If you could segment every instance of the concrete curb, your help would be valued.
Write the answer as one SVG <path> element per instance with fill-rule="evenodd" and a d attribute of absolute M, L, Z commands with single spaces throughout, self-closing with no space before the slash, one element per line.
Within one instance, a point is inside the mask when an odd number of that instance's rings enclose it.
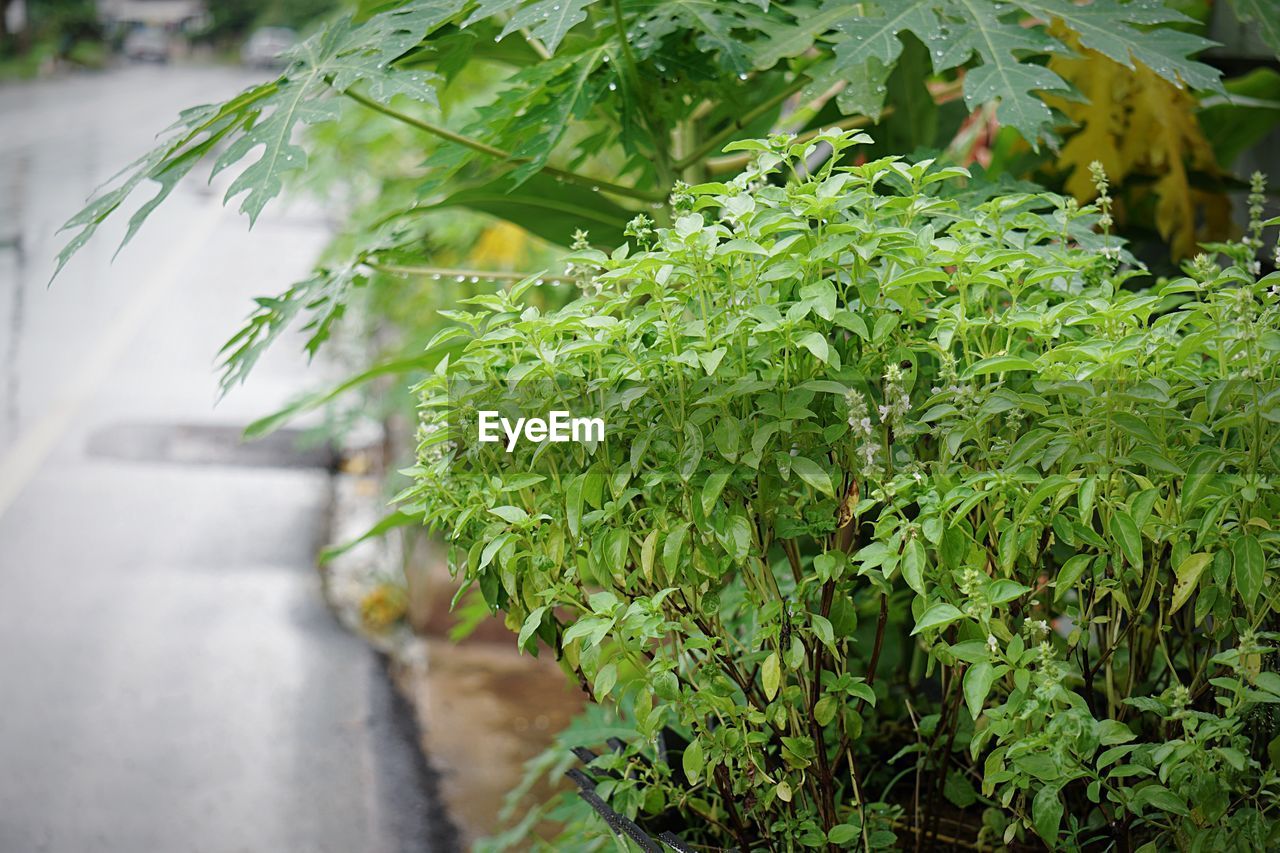
<path fill-rule="evenodd" d="M 580 709 L 583 699 L 548 654 L 536 659 L 519 653 L 513 635 L 495 618 L 460 645 L 447 638 L 453 617 L 448 606 L 454 588 L 437 548 L 407 548 L 403 529 L 360 542 L 321 567 L 325 597 L 340 622 L 385 656 L 387 672 L 411 714 L 424 763 L 438 783 L 440 809 L 447 812 L 463 850 L 500 829 L 499 815 L 507 794 L 521 782 L 526 762 L 542 751 Z M 334 477 L 329 541 L 340 546 L 363 535 L 390 511 L 382 489 L 383 453 L 389 442 L 364 434 L 360 444 L 349 442 Z M 410 614 L 386 632 L 371 631 L 360 610 L 367 595 L 387 582 L 410 586 Z M 548 796 L 551 789 L 541 783 L 534 796 Z"/>

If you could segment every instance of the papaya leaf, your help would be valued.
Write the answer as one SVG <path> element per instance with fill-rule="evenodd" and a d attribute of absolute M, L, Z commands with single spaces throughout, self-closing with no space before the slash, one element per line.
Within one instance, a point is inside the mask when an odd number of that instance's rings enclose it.
<path fill-rule="evenodd" d="M 255 298 L 257 307 L 239 331 L 223 345 L 218 355 L 219 383 L 222 394 L 244 381 L 262 354 L 296 319 L 305 314 L 311 317 L 302 329 L 308 334 L 305 349 L 312 356 L 328 338 L 334 326 L 343 315 L 351 290 L 368 282 L 358 260 L 344 266 L 319 269 L 310 277 L 294 284 L 279 296 Z"/>
<path fill-rule="evenodd" d="M 376 15 L 359 25 L 343 18 L 293 49 L 286 58 L 289 64 L 277 80 L 251 87 L 221 105 L 208 105 L 184 111 L 162 142 L 103 187 L 62 228 L 76 231 L 59 254 L 56 275 L 75 252 L 87 242 L 101 223 L 148 181 L 160 185 L 157 193 L 132 214 L 121 249 L 179 181 L 219 143 L 230 143 L 215 162 L 210 177 L 257 154 L 231 183 L 223 201 L 244 195 L 239 208 L 254 223 L 267 203 L 280 193 L 287 174 L 307 167 L 307 151 L 294 139 L 301 127 L 332 121 L 339 115 L 339 105 L 330 96 L 360 83 L 372 98 L 384 102 L 399 94 L 427 103 L 435 103 L 434 74 L 396 69 L 390 62 L 456 14 L 460 6 L 447 0 L 418 0 Z"/>
<path fill-rule="evenodd" d="M 594 4 L 595 0 L 536 0 L 525 4 L 511 15 L 502 33 L 503 37 L 521 30 L 528 30 L 530 36 L 541 41 L 549 52 L 554 53 L 569 31 L 587 18 L 586 8 Z M 473 16 L 477 15 L 486 17 L 495 13 L 499 7 L 506 9 L 521 5 L 507 0 L 482 0 Z"/>
<path fill-rule="evenodd" d="M 510 222 L 554 244 L 568 245 L 577 229 L 588 229 L 594 242 L 612 245 L 623 241 L 626 223 L 634 214 L 605 197 L 586 188 L 562 184 L 544 175 L 535 175 L 514 190 L 508 188 L 510 181 L 505 176 L 481 185 L 460 190 L 431 205 L 426 205 L 419 209 L 454 207 L 462 207 L 492 215 Z"/>
<path fill-rule="evenodd" d="M 1122 192 L 1126 181 L 1155 196 L 1154 226 L 1169 244 L 1175 260 L 1195 253 L 1198 239 L 1223 238 L 1230 216 L 1227 196 L 1193 185 L 1192 173 L 1221 178 L 1217 157 L 1203 130 L 1205 123 L 1197 118 L 1195 97 L 1141 63 L 1130 67 L 1096 51 L 1081 47 L 1076 57 L 1054 57 L 1049 65 L 1082 91 L 1088 100 L 1050 98 L 1048 102 L 1075 122 L 1079 128 L 1067 138 L 1057 162 L 1067 174 L 1065 188 L 1080 201 L 1091 201 L 1096 195 L 1088 164 L 1100 161 L 1113 184 Z M 1077 47 L 1082 40 L 1068 35 L 1067 42 Z"/>
<path fill-rule="evenodd" d="M 245 428 L 245 438 L 253 439 L 268 435 L 302 414 L 316 409 L 360 386 L 381 376 L 396 375 L 431 369 L 447 351 L 461 347 L 463 342 L 455 339 L 451 348 L 447 340 L 438 348 L 429 348 L 427 352 L 409 357 L 383 361 L 357 374 L 330 388 L 301 396 L 279 410 L 255 421 Z"/>
<path fill-rule="evenodd" d="M 663 36 L 681 28 L 692 31 L 698 48 L 715 57 L 723 69 L 735 75 L 746 75 L 758 62 L 756 53 L 765 42 L 748 42 L 736 33 L 774 33 L 785 32 L 792 28 L 763 13 L 768 3 L 749 0 L 668 0 L 654 5 L 638 19 L 636 30 L 638 52 L 645 56 L 657 48 Z"/>
<path fill-rule="evenodd" d="M 1078 36 L 1081 42 L 1131 70 L 1139 62 L 1173 85 L 1221 92 L 1220 74 L 1214 69 L 1189 57 L 1212 42 L 1162 25 L 1189 21 L 1184 15 L 1159 3 L 1121 3 L 1116 0 L 1097 0 L 1084 6 L 1065 0 L 1025 0 L 1003 5 L 974 0 L 915 0 L 878 4 L 878 13 L 860 14 L 860 6 L 830 1 L 817 10 L 798 12 L 795 26 L 772 33 L 756 52 L 756 67 L 765 67 L 785 57 L 798 56 L 824 37 L 835 41 L 833 69 L 822 69 L 829 77 L 855 81 L 863 78 L 870 62 L 892 67 L 902 53 L 902 33 L 911 32 L 929 48 L 935 72 L 981 60 L 964 78 L 965 101 L 971 107 L 997 101 L 997 117 L 1032 142 L 1052 136 L 1052 114 L 1040 95 L 1071 92 L 1068 83 L 1052 68 L 1036 62 L 1037 56 L 1070 54 L 1070 48 L 1046 26 L 1053 21 Z M 880 86 L 872 112 L 876 113 L 886 94 Z"/>
<path fill-rule="evenodd" d="M 1280 74 L 1273 69 L 1263 67 L 1225 82 L 1229 97 L 1211 97 L 1202 101 L 1199 114 L 1200 124 L 1213 149 L 1219 166 L 1228 170 L 1243 152 L 1263 139 L 1280 121 Z"/>
<path fill-rule="evenodd" d="M 1017 0 L 1020 7 L 1043 20 L 1058 20 L 1078 35 L 1082 44 L 1131 69 L 1139 62 L 1173 85 L 1197 90 L 1222 91 L 1220 71 L 1189 58 L 1193 54 L 1214 45 L 1212 41 L 1174 28 L 1154 25 L 1189 22 L 1193 20 L 1170 6 L 1157 3 L 1120 2 L 1116 0 L 1096 0 L 1084 5 L 1065 0 Z"/>
<path fill-rule="evenodd" d="M 883 6 L 883 15 L 850 17 L 842 21 L 838 28 L 848 36 L 834 47 L 836 69 L 845 79 L 857 79 L 857 69 L 873 61 L 883 66 L 893 66 L 903 51 L 902 33 L 911 32 L 929 48 L 935 71 L 963 65 L 977 50 L 986 64 L 971 72 L 979 74 L 976 81 L 965 80 L 966 101 L 972 105 L 982 98 L 1002 100 L 1002 120 L 1016 128 L 1025 137 L 1035 141 L 1047 130 L 1051 115 L 1046 107 L 1028 94 L 1030 88 L 1065 91 L 1067 85 L 1041 65 L 1037 70 L 1015 68 L 1019 63 L 1011 51 L 1017 49 L 1043 53 L 1052 43 L 1036 30 L 1022 28 L 1004 18 L 1013 8 L 963 1 L 940 3 L 913 1 Z"/>

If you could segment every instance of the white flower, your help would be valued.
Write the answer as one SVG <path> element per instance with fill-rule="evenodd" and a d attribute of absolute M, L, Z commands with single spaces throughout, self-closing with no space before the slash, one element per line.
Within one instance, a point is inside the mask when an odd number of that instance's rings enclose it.
<path fill-rule="evenodd" d="M 859 447 L 858 452 L 863 457 L 864 465 L 871 466 L 874 464 L 877 451 L 876 445 L 871 442 L 866 442 Z"/>
<path fill-rule="evenodd" d="M 427 449 L 424 453 L 424 459 L 428 464 L 432 464 L 440 462 L 444 460 L 456 450 L 456 444 L 453 440 L 448 440 Z"/>
<path fill-rule="evenodd" d="M 1037 652 L 1038 662 L 1042 668 L 1050 668 L 1047 674 L 1052 676 L 1056 676 L 1056 672 L 1051 668 L 1055 661 L 1055 657 L 1053 649 L 1050 643 L 1043 641 L 1038 645 Z"/>
<path fill-rule="evenodd" d="M 872 432 L 872 425 L 869 417 L 863 417 L 859 419 L 851 414 L 849 418 L 849 425 L 859 434 L 869 437 Z"/>

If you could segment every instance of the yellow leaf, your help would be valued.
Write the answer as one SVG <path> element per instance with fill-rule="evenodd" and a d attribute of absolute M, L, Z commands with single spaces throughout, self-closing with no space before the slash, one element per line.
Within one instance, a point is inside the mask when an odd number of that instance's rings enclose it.
<path fill-rule="evenodd" d="M 1085 94 L 1087 103 L 1057 98 L 1046 99 L 1079 126 L 1062 147 L 1057 164 L 1066 172 L 1065 190 L 1083 203 L 1097 197 L 1087 166 L 1094 160 L 1100 161 L 1110 177 L 1116 202 L 1114 212 L 1118 224 L 1141 217 L 1169 243 L 1173 260 L 1194 255 L 1198 241 L 1226 239 L 1230 225 L 1230 205 L 1225 195 L 1192 188 L 1190 172 L 1220 175 L 1214 154 L 1198 123 L 1196 96 L 1171 84 L 1137 61 L 1131 70 L 1094 51 L 1082 48 L 1073 34 L 1058 34 L 1078 50 L 1077 57 L 1053 57 L 1049 66 Z"/>
<path fill-rule="evenodd" d="M 494 222 L 484 229 L 477 239 L 469 254 L 471 262 L 483 268 L 506 269 L 519 268 L 525 261 L 531 248 L 531 243 L 528 233 L 516 225 L 506 222 Z"/>
<path fill-rule="evenodd" d="M 1213 556 L 1208 553 L 1199 553 L 1188 556 L 1176 569 L 1176 581 L 1173 593 L 1170 614 L 1176 612 L 1187 600 L 1195 589 L 1206 567 L 1212 562 Z"/>
<path fill-rule="evenodd" d="M 771 701 L 777 693 L 780 685 L 781 678 L 780 663 L 778 655 L 775 651 L 766 660 L 762 668 L 762 679 L 766 698 Z"/>

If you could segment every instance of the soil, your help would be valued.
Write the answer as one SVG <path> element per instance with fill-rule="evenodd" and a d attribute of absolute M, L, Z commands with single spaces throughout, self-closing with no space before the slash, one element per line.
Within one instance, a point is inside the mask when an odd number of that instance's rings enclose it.
<path fill-rule="evenodd" d="M 542 752 L 584 705 L 582 690 L 569 683 L 554 660 L 518 654 L 514 635 L 497 619 L 486 620 L 462 642 L 455 643 L 447 636 L 457 620 L 447 607 L 455 587 L 436 549 L 418 547 L 412 558 L 410 619 L 420 639 L 409 654 L 401 654 L 395 672 L 399 685 L 416 709 L 419 718 L 422 748 L 440 777 L 440 788 L 447 810 L 459 830 L 464 848 L 501 829 L 498 817 L 507 794 L 520 783 L 525 762 Z M 547 797 L 553 790 L 545 784 L 531 792 L 533 797 Z"/>

